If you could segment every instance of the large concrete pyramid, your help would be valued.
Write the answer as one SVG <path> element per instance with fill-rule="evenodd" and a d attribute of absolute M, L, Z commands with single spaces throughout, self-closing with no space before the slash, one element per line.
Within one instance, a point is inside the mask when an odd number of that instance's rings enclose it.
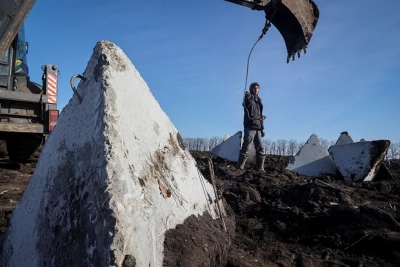
<path fill-rule="evenodd" d="M 382 166 L 382 172 L 388 172 L 384 164 L 385 156 L 390 145 L 390 140 L 375 140 L 373 141 L 369 141 L 346 143 L 339 145 L 334 145 L 329 148 L 329 152 L 340 172 L 345 180 L 354 181 L 372 181 L 379 172 Z M 387 173 L 386 176 L 391 177 L 390 173 Z"/>
<path fill-rule="evenodd" d="M 303 175 L 312 176 L 310 177 L 318 176 L 322 174 L 337 174 L 337 169 L 334 162 L 326 149 L 322 145 L 319 138 L 316 134 L 312 134 L 290 163 L 288 164 L 287 169 L 298 173 Z"/>
<path fill-rule="evenodd" d="M 213 148 L 211 152 L 215 155 L 221 158 L 231 161 L 237 162 L 240 152 L 243 141 L 242 135 L 242 131 L 238 131 L 236 134 L 223 141 L 223 142 L 214 148 Z M 256 151 L 254 145 L 255 144 L 252 144 L 248 152 L 248 158 L 247 162 L 255 163 L 256 161 L 255 156 L 256 158 Z"/>
<path fill-rule="evenodd" d="M 238 159 L 239 154 L 241 146 L 242 132 L 240 131 L 234 135 L 230 137 L 225 140 L 220 144 L 213 148 L 211 152 L 215 155 L 228 160 L 233 161 L 237 161 Z"/>
<path fill-rule="evenodd" d="M 48 139 L 29 185 L 20 203 L 15 210 L 5 237 L 1 266 L 127 266 L 124 260 L 134 260 L 136 266 L 161 266 L 163 259 L 163 249 L 164 233 L 193 215 L 211 214 L 213 220 L 217 218 L 213 188 L 198 171 L 195 160 L 185 148 L 177 130 L 162 110 L 138 72 L 120 48 L 108 41 L 101 41 L 95 46 L 93 54 L 84 73 L 85 81 L 81 81 L 75 94 L 61 113 L 58 125 Z"/>
<path fill-rule="evenodd" d="M 336 145 L 342 145 L 349 144 L 353 143 L 353 139 L 351 137 L 348 133 L 347 131 L 343 131 L 345 132 L 341 132 L 339 137 L 335 144 Z"/>

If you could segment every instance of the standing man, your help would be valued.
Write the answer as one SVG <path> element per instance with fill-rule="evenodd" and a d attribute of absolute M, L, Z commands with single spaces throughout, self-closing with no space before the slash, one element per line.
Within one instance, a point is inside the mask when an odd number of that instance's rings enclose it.
<path fill-rule="evenodd" d="M 249 154 L 250 145 L 254 144 L 256 153 L 256 168 L 260 171 L 264 171 L 264 166 L 265 156 L 263 140 L 262 139 L 265 135 L 263 121 L 267 116 L 262 115 L 263 109 L 263 105 L 260 97 L 258 96 L 260 88 L 259 84 L 256 82 L 254 82 L 250 85 L 249 90 L 250 92 L 245 93 L 244 99 L 242 104 L 244 108 L 244 137 L 238 160 L 238 168 L 243 169 L 245 165 L 248 158 Z"/>

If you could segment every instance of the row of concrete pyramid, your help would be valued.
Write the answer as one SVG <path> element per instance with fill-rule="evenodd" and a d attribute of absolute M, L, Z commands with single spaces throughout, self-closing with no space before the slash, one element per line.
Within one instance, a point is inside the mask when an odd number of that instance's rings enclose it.
<path fill-rule="evenodd" d="M 347 132 L 342 132 L 335 145 L 331 146 L 327 149 L 323 147 L 320 140 L 316 134 L 312 134 L 293 159 L 288 165 L 287 169 L 305 176 L 316 177 L 326 174 L 340 176 L 347 180 L 354 180 L 370 181 L 377 177 L 391 178 L 390 173 L 383 162 L 390 144 L 389 140 L 382 140 L 366 141 L 362 139 L 358 142 L 354 142 Z M 232 161 L 237 161 L 242 141 L 242 133 L 240 131 L 213 149 L 212 153 L 217 156 Z M 254 162 L 255 158 L 255 151 L 252 147 L 249 157 L 250 162 Z"/>

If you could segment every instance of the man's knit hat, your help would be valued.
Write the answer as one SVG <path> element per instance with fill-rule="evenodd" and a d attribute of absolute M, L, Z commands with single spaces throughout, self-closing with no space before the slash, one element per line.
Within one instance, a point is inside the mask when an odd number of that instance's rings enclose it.
<path fill-rule="evenodd" d="M 260 87 L 258 83 L 256 82 L 254 82 L 250 84 L 249 89 L 250 93 L 252 93 L 252 91 L 253 87 L 257 86 Z"/>
<path fill-rule="evenodd" d="M 254 82 L 250 84 L 249 89 L 250 91 L 254 86 L 258 86 L 260 85 L 256 82 Z"/>

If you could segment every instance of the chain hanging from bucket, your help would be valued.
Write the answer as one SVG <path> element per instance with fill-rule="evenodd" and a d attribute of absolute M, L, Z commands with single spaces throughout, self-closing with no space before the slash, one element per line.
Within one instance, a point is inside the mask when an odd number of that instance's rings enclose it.
<path fill-rule="evenodd" d="M 247 86 L 248 76 L 250 59 L 252 52 L 257 43 L 260 41 L 267 32 L 271 26 L 271 24 L 270 22 L 273 18 L 275 14 L 275 12 L 274 12 L 269 20 L 267 19 L 264 27 L 261 34 L 258 38 L 256 42 L 254 44 L 249 53 L 247 61 L 246 76 L 245 81 L 244 92 L 243 96 L 245 95 Z"/>

